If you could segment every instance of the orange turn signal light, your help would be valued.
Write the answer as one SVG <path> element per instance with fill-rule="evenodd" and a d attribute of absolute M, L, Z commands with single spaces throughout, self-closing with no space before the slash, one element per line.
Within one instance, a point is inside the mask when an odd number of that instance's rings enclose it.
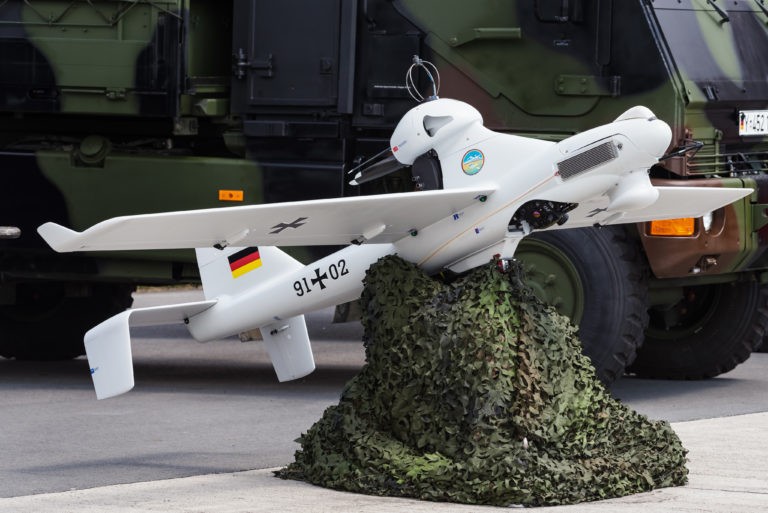
<path fill-rule="evenodd" d="M 240 202 L 244 201 L 244 192 L 241 190 L 219 190 L 219 201 L 227 201 Z"/>
<path fill-rule="evenodd" d="M 695 218 L 677 218 L 679 219 L 661 220 L 650 221 L 650 235 L 659 236 L 692 236 L 695 232 Z"/>

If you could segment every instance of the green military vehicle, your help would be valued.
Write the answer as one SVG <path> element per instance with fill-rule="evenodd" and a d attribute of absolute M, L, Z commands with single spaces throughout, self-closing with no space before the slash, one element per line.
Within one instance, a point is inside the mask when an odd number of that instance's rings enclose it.
<path fill-rule="evenodd" d="M 135 285 L 194 283 L 199 278 L 191 252 L 126 252 L 80 255 L 54 255 L 34 232 L 43 221 L 55 221 L 78 230 L 117 215 L 411 190 L 417 185 L 407 169 L 354 188 L 346 172 L 386 148 L 390 132 L 401 115 L 414 104 L 403 81 L 414 54 L 436 64 L 442 80 L 441 96 L 466 100 L 481 111 L 489 129 L 556 140 L 612 120 L 632 105 L 644 104 L 674 128 L 668 157 L 650 171 L 654 180 L 665 185 L 755 188 L 753 196 L 702 218 L 663 223 L 548 232 L 526 239 L 519 252 L 536 293 L 579 323 L 584 346 L 605 382 L 628 370 L 647 377 L 703 378 L 731 370 L 761 344 L 768 320 L 768 81 L 768 8 L 763 0 L 350 0 L 133 0 L 6 0 L 0 3 L 0 225 L 0 325 L 0 356 L 23 359 L 61 359 L 82 354 L 82 332 L 130 304 Z"/>

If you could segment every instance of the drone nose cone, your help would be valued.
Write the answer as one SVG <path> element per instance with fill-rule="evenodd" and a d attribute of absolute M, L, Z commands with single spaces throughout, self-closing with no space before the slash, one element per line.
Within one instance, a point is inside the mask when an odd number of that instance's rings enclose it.
<path fill-rule="evenodd" d="M 643 106 L 635 106 L 626 111 L 614 122 L 631 121 L 640 122 L 632 131 L 631 139 L 640 149 L 657 158 L 661 157 L 666 151 L 670 144 L 672 136 L 672 131 L 668 124 L 657 118 L 651 110 Z"/>
<path fill-rule="evenodd" d="M 653 126 L 653 130 L 649 132 L 649 136 L 643 140 L 643 148 L 650 154 L 658 158 L 662 157 L 665 154 L 671 143 L 672 135 L 672 131 L 669 125 L 665 122 L 658 119 L 651 120 Z"/>

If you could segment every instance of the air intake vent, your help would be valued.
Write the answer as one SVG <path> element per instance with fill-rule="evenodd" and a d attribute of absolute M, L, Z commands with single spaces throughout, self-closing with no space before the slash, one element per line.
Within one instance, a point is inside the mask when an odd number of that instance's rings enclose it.
<path fill-rule="evenodd" d="M 584 172 L 614 159 L 618 157 L 618 151 L 611 140 L 574 156 L 566 159 L 557 164 L 559 173 L 563 180 L 567 180 Z"/>

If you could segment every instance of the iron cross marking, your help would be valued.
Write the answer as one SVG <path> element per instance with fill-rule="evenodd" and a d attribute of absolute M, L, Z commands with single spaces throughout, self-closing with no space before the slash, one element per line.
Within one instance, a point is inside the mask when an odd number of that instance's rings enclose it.
<path fill-rule="evenodd" d="M 273 230 L 268 234 L 277 234 L 281 233 L 284 229 L 291 228 L 296 229 L 306 224 L 305 222 L 308 218 L 304 217 L 300 217 L 292 222 L 288 223 L 279 223 L 269 229 Z"/>
<path fill-rule="evenodd" d="M 604 212 L 608 210 L 607 208 L 597 208 L 590 211 L 590 213 L 585 217 L 593 217 L 599 213 Z"/>
<path fill-rule="evenodd" d="M 323 280 L 327 280 L 329 278 L 328 277 L 327 273 L 320 274 L 320 272 L 319 268 L 314 270 L 316 277 L 311 279 L 311 283 L 314 285 L 319 283 L 321 290 L 326 288 L 326 287 L 323 282 Z"/>

